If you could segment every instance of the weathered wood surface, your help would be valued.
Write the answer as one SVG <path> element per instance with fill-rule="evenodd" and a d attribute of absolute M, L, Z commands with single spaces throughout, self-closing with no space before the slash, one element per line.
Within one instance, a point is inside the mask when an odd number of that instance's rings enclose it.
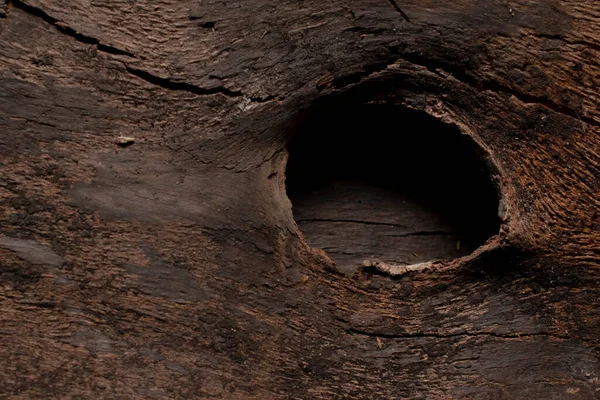
<path fill-rule="evenodd" d="M 600 268 L 600 75 L 599 5 L 594 1 L 404 1 L 397 7 L 391 0 L 243 2 L 183 1 L 97 2 L 50 0 L 0 1 L 0 338 L 0 396 L 8 398 L 469 398 L 591 399 L 599 397 Z M 382 102 L 420 110 L 461 128 L 484 148 L 501 191 L 503 221 L 499 235 L 479 251 L 442 267 L 393 278 L 368 267 L 347 278 L 323 254 L 309 249 L 296 228 L 285 190 L 286 143 L 312 104 L 323 97 L 331 101 Z M 135 137 L 135 144 L 123 148 L 113 142 L 119 135 Z"/>

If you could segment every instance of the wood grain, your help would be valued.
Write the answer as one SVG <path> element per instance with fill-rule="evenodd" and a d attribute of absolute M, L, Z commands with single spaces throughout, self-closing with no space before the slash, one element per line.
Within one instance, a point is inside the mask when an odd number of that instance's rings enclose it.
<path fill-rule="evenodd" d="M 594 0 L 483 1 L 363 0 L 349 1 L 128 1 L 0 0 L 0 361 L 0 398 L 137 398 L 316 399 L 345 398 L 482 399 L 599 398 L 600 381 L 598 297 L 600 284 L 600 112 L 597 106 L 600 75 L 599 8 Z M 325 253 L 309 246 L 298 228 L 286 185 L 286 162 L 295 155 L 290 143 L 314 115 L 331 112 L 333 104 L 341 114 L 337 121 L 358 121 L 350 106 L 371 105 L 411 110 L 453 127 L 473 145 L 468 153 L 486 162 L 486 179 L 498 188 L 500 225 L 492 240 L 465 257 L 422 271 L 392 277 L 376 268 L 361 268 L 352 277 L 342 274 Z M 364 240 L 355 239 L 351 251 L 370 253 Z M 134 143 L 124 148 L 114 143 L 117 136 L 134 137 Z M 396 119 L 394 132 L 409 132 L 407 119 Z M 402 258 L 410 243 L 402 242 L 389 258 Z M 366 134 L 364 143 L 380 151 L 392 151 L 392 146 L 377 146 Z M 385 219 L 406 216 L 401 208 L 383 213 Z M 353 233 L 346 223 L 340 230 Z"/>

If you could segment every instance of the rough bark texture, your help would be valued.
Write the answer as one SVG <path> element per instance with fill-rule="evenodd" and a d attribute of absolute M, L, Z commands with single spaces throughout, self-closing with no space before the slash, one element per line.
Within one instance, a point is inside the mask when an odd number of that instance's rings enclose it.
<path fill-rule="evenodd" d="M 0 0 L 0 396 L 4 398 L 270 398 L 600 399 L 600 118 L 599 97 L 600 67 L 599 6 L 594 0 L 436 1 L 427 0 L 285 1 L 131 1 Z M 309 248 L 297 228 L 285 190 L 286 145 L 301 122 L 320 101 L 389 104 L 421 111 L 457 127 L 479 145 L 501 194 L 501 232 L 470 255 L 425 270 L 393 276 L 370 266 L 348 276 L 340 273 L 323 252 Z M 125 147 L 114 144 L 117 136 L 134 137 L 135 143 Z"/>

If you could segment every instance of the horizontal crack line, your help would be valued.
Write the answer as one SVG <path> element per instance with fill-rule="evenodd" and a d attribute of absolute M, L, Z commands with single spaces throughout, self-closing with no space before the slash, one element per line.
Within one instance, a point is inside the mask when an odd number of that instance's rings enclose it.
<path fill-rule="evenodd" d="M 387 0 L 390 5 L 394 8 L 396 12 L 398 12 L 405 21 L 411 23 L 410 19 L 409 18 L 405 12 L 401 9 L 395 0 Z"/>
<path fill-rule="evenodd" d="M 131 67 L 124 63 L 123 63 L 127 72 L 149 83 L 163 88 L 168 90 L 189 92 L 198 95 L 206 95 L 221 94 L 231 98 L 244 97 L 251 101 L 262 103 L 275 99 L 275 96 L 255 97 L 246 96 L 243 92 L 230 90 L 222 86 L 211 88 L 204 88 L 185 82 L 175 81 L 157 76 L 145 71 Z"/>
<path fill-rule="evenodd" d="M 600 126 L 600 122 L 588 117 L 580 115 L 574 110 L 566 106 L 555 103 L 548 99 L 515 92 L 494 82 L 483 82 L 479 84 L 457 70 L 447 69 L 453 76 L 462 82 L 480 91 L 487 90 L 506 93 L 514 96 L 524 103 L 541 105 L 556 112 L 595 126 Z M 184 82 L 177 82 L 156 76 L 148 72 L 130 67 L 125 65 L 127 72 L 149 83 L 171 90 L 177 90 L 190 92 L 199 95 L 221 94 L 230 97 L 245 97 L 251 101 L 260 103 L 267 102 L 276 98 L 276 96 L 254 97 L 246 96 L 240 91 L 234 91 L 221 86 L 209 89 L 203 88 Z M 81 33 L 66 25 L 59 20 L 51 16 L 41 9 L 30 5 L 20 0 L 8 0 L 6 4 L 11 4 L 29 14 L 37 17 L 52 25 L 59 31 L 82 43 L 96 46 L 98 50 L 109 54 L 126 56 L 136 58 L 134 53 L 101 43 L 98 39 Z M 441 65 L 435 66 L 425 60 L 415 61 L 413 57 L 404 57 L 405 60 L 424 67 L 435 74 L 435 69 L 444 69 Z M 409 23 L 410 21 L 394 0 L 387 0 Z"/>
<path fill-rule="evenodd" d="M 156 76 L 146 71 L 128 66 L 125 62 L 122 62 L 125 68 L 126 72 L 154 85 L 159 86 L 167 90 L 184 91 L 199 95 L 207 95 L 220 94 L 234 98 L 245 98 L 253 102 L 263 103 L 275 99 L 276 96 L 255 97 L 247 96 L 242 91 L 234 91 L 221 86 L 212 88 L 204 88 L 185 82 L 179 82 Z M 41 19 L 54 27 L 60 32 L 82 43 L 95 46 L 98 50 L 109 54 L 116 55 L 127 56 L 133 58 L 137 58 L 133 53 L 108 45 L 101 43 L 99 39 L 83 34 L 68 26 L 61 21 L 51 16 L 41 9 L 30 5 L 20 0 L 10 0 L 6 3 L 12 4 L 17 8 L 31 15 Z"/>
<path fill-rule="evenodd" d="M 440 62 L 435 62 L 413 55 L 404 55 L 391 63 L 379 63 L 370 68 L 366 68 L 367 72 L 358 76 L 354 75 L 350 78 L 338 80 L 337 89 L 340 90 L 366 81 L 377 76 L 383 72 L 387 71 L 399 61 L 405 61 L 414 65 L 425 68 L 431 73 L 444 77 L 437 71 L 440 70 L 453 77 L 459 82 L 468 86 L 479 92 L 489 91 L 497 93 L 502 93 L 513 96 L 521 102 L 525 104 L 532 104 L 542 106 L 554 112 L 586 123 L 593 126 L 600 127 L 600 122 L 593 118 L 582 115 L 572 108 L 554 102 L 547 98 L 520 93 L 516 92 L 511 89 L 496 82 L 490 81 L 478 82 L 461 71 L 455 68 L 450 68 Z"/>
<path fill-rule="evenodd" d="M 403 228 L 405 229 L 409 227 L 401 224 L 385 223 L 370 221 L 359 220 L 343 219 L 324 219 L 314 218 L 312 219 L 300 219 L 296 220 L 297 223 L 314 222 L 348 223 L 355 224 L 359 224 L 377 226 L 382 226 L 398 228 Z M 457 232 L 438 230 L 432 230 L 430 231 L 417 231 L 409 232 L 401 234 L 388 235 L 394 237 L 422 236 L 428 236 L 445 235 L 443 236 L 457 235 Z"/>
<path fill-rule="evenodd" d="M 370 225 L 383 226 L 403 228 L 408 228 L 408 226 L 398 224 L 388 223 L 383 223 L 371 221 L 356 220 L 348 219 L 325 219 L 314 218 L 310 219 L 300 219 L 296 220 L 297 223 L 310 222 L 333 222 L 348 223 L 359 224 Z"/>
<path fill-rule="evenodd" d="M 503 334 L 491 332 L 461 332 L 445 334 L 433 333 L 413 333 L 393 334 L 370 332 L 354 328 L 350 328 L 345 331 L 352 334 L 358 334 L 367 336 L 384 338 L 395 339 L 429 338 L 434 339 L 443 339 L 459 337 L 490 337 L 508 339 L 515 339 L 535 337 L 550 337 L 565 340 L 570 340 L 570 337 L 548 333 L 525 333 Z"/>
<path fill-rule="evenodd" d="M 54 26 L 59 31 L 73 38 L 82 43 L 97 46 L 98 50 L 115 55 L 122 55 L 134 58 L 136 57 L 133 53 L 108 45 L 102 44 L 97 38 L 91 37 L 81 33 L 66 25 L 59 20 L 51 16 L 39 8 L 30 5 L 20 0 L 9 0 L 6 4 L 12 4 L 17 8 L 33 16 L 37 17 Z"/>
<path fill-rule="evenodd" d="M 417 56 L 406 55 L 401 59 L 425 68 L 430 72 L 439 75 L 436 70 L 441 70 L 451 75 L 456 79 L 466 85 L 480 92 L 488 91 L 507 94 L 515 97 L 523 103 L 539 105 L 547 108 L 555 112 L 586 123 L 593 126 L 600 126 L 600 122 L 592 118 L 581 115 L 575 110 L 569 107 L 554 102 L 547 98 L 517 92 L 494 81 L 484 81 L 478 82 L 461 71 L 455 68 L 449 68 L 441 63 L 432 62 Z"/>

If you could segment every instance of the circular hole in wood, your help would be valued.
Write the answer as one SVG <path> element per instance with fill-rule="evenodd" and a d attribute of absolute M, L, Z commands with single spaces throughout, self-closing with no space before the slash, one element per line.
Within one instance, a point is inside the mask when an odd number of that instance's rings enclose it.
<path fill-rule="evenodd" d="M 323 107 L 312 111 L 289 143 L 289 157 L 286 174 L 286 189 L 293 206 L 294 219 L 309 245 L 326 251 L 343 271 L 350 273 L 365 260 L 375 258 L 381 261 L 403 265 L 409 265 L 428 261 L 453 259 L 470 253 L 499 231 L 498 196 L 485 161 L 483 150 L 455 126 L 443 122 L 425 113 L 390 105 L 367 104 L 348 107 Z"/>

